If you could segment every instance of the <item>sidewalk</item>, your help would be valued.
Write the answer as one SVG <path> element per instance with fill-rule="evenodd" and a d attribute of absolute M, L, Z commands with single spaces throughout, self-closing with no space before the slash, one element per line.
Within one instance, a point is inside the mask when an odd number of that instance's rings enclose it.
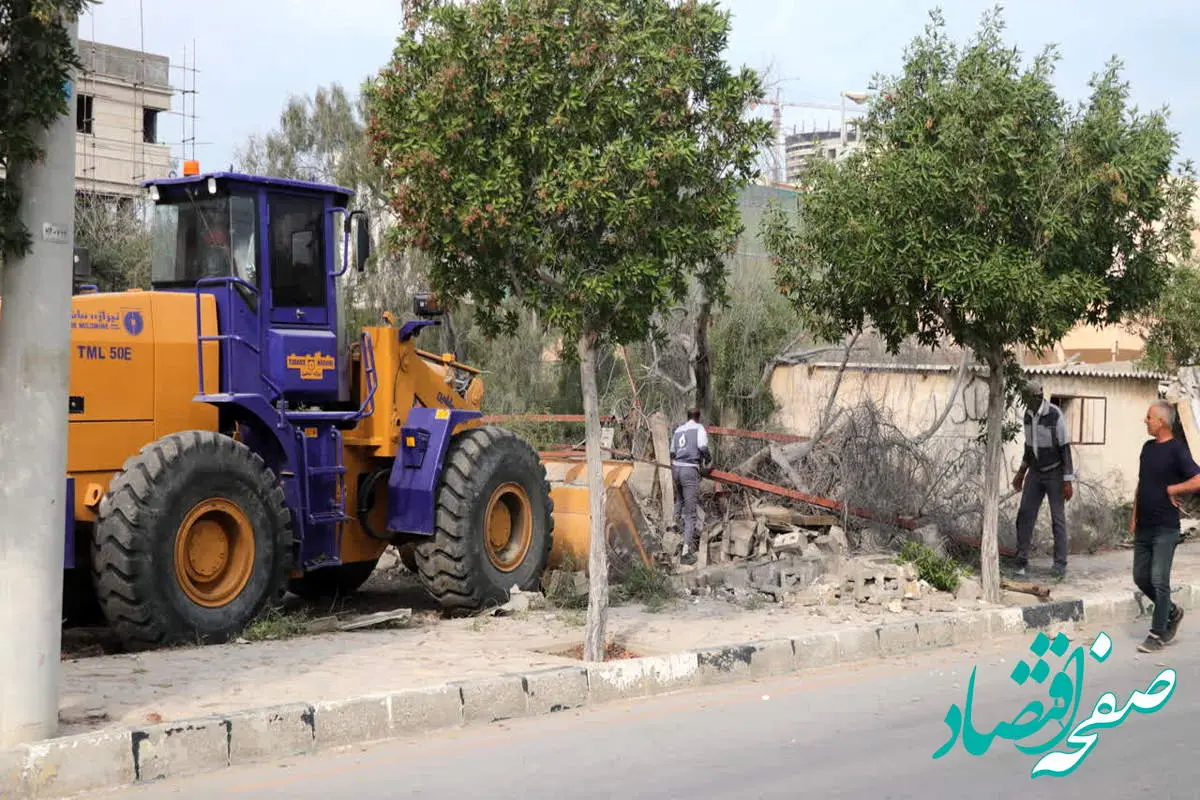
<path fill-rule="evenodd" d="M 1123 625 L 1145 614 L 1128 578 L 1132 551 L 1072 558 L 1070 580 L 1052 586 L 1050 601 L 1006 592 L 1005 607 L 958 601 L 945 594 L 919 599 L 918 608 L 893 611 L 866 604 L 743 609 L 720 600 L 685 600 L 656 614 L 632 606 L 611 609 L 608 634 L 626 647 L 628 658 L 588 664 L 562 654 L 582 641 L 584 616 L 580 611 L 531 611 L 511 617 L 441 620 L 430 614 L 408 629 L 314 635 L 289 640 L 74 659 L 62 662 L 63 724 L 59 737 L 0 752 L 0 798 L 49 798 L 333 750 L 384 740 L 709 686 L 790 675 L 813 668 L 866 663 L 956 645 L 975 645 L 1033 630 L 1074 632 L 1082 625 Z M 1174 574 L 1178 602 L 1186 609 L 1200 608 L 1200 547 L 1184 544 L 1177 553 Z M 380 597 L 378 602 L 400 606 L 399 597 Z"/>
<path fill-rule="evenodd" d="M 441 684 L 447 681 L 581 664 L 577 659 L 558 655 L 583 641 L 583 612 L 533 611 L 513 617 L 485 617 L 434 621 L 399 630 L 361 631 L 305 636 L 287 640 L 184 648 L 137 654 L 82 658 L 62 662 L 62 735 L 100 729 L 195 718 L 306 699 L 323 700 Z M 920 619 L 919 613 L 891 613 L 880 607 L 840 606 L 745 609 L 720 600 L 683 600 L 654 614 L 633 605 L 611 608 L 607 634 L 638 656 L 663 655 L 714 646 L 791 637 Z M 1131 549 L 1072 558 L 1069 578 L 1060 584 L 1032 576 L 1052 587 L 1051 601 L 1079 599 L 1087 595 L 1132 594 Z M 1183 544 L 1177 552 L 1172 574 L 1175 584 L 1200 583 L 1200 544 Z M 934 615 L 990 608 L 981 601 L 940 604 Z M 1010 604 L 1036 605 L 1038 600 L 1028 595 L 1010 596 Z"/>

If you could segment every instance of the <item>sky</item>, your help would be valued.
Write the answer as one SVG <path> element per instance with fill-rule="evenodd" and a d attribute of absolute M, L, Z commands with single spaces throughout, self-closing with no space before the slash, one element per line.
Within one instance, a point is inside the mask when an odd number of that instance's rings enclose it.
<path fill-rule="evenodd" d="M 387 62 L 400 27 L 400 0 L 202 0 L 102 0 L 80 19 L 80 38 L 169 56 L 173 86 L 183 87 L 183 53 L 195 58 L 195 155 L 204 170 L 227 168 L 248 136 L 273 130 L 288 96 L 310 94 L 318 87 L 336 82 L 353 89 Z M 1200 4 L 1192 0 L 1014 0 L 1003 5 L 1007 40 L 1030 59 L 1047 44 L 1057 44 L 1061 58 L 1055 75 L 1060 93 L 1073 102 L 1087 97 L 1087 80 L 1114 55 L 1121 57 L 1134 102 L 1144 111 L 1170 106 L 1172 127 L 1180 133 L 1180 157 L 1200 162 L 1200 86 L 1187 76 L 1196 74 L 1195 50 L 1200 39 Z M 726 59 L 734 66 L 747 65 L 766 72 L 768 82 L 778 81 L 783 103 L 837 106 L 841 92 L 866 91 L 873 74 L 899 72 L 905 45 L 922 32 L 935 0 L 838 0 L 810 3 L 793 0 L 720 0 L 733 16 Z M 977 28 L 982 13 L 995 5 L 994 0 L 942 0 L 949 35 L 962 42 Z M 838 125 L 839 111 L 784 107 L 783 127 Z M 177 144 L 184 136 L 180 115 L 165 121 L 164 137 Z M 172 154 L 179 158 L 194 156 L 175 145 Z M 183 108 L 178 93 L 172 109 Z"/>

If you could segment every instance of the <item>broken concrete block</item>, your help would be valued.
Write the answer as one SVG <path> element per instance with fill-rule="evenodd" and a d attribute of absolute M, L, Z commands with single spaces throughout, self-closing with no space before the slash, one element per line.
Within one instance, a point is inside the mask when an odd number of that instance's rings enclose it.
<path fill-rule="evenodd" d="M 586 575 L 583 571 L 571 572 L 560 570 L 555 570 L 545 573 L 543 579 L 546 595 L 560 601 L 586 596 L 589 589 L 588 580 Z"/>
<path fill-rule="evenodd" d="M 814 544 L 808 542 L 803 549 L 803 555 L 808 558 L 814 558 L 818 559 L 822 557 L 823 554 L 821 549 Z"/>
<path fill-rule="evenodd" d="M 966 602 L 978 600 L 982 597 L 982 588 L 978 581 L 972 578 L 961 578 L 954 594 L 955 598 L 962 602 Z"/>
<path fill-rule="evenodd" d="M 380 556 L 376 565 L 376 570 L 379 571 L 389 570 L 398 567 L 400 563 L 400 558 L 398 553 L 393 546 L 388 546 Z"/>
<path fill-rule="evenodd" d="M 833 584 L 818 583 L 799 591 L 788 592 L 784 596 L 784 601 L 790 605 L 808 606 L 827 605 L 833 603 L 837 598 L 837 586 Z"/>
<path fill-rule="evenodd" d="M 674 531 L 669 531 L 662 534 L 661 540 L 661 544 L 663 552 L 672 557 L 678 556 L 682 551 L 683 538 L 682 534 Z"/>
<path fill-rule="evenodd" d="M 937 525 L 928 525 L 917 529 L 912 532 L 912 537 L 917 541 L 929 548 L 939 555 L 944 555 L 945 545 L 945 540 L 941 535 Z"/>
<path fill-rule="evenodd" d="M 775 536 L 772 541 L 772 547 L 774 551 L 779 552 L 795 551 L 804 549 L 807 544 L 807 539 L 801 531 L 790 530 L 785 533 L 780 533 Z"/>
<path fill-rule="evenodd" d="M 791 510 L 780 506 L 768 506 L 757 509 L 756 517 L 763 522 L 770 531 L 788 532 L 793 529 Z"/>
<path fill-rule="evenodd" d="M 887 603 L 887 611 L 894 613 L 902 613 L 904 610 L 902 601 L 898 599 L 893 599 Z"/>
<path fill-rule="evenodd" d="M 656 472 L 656 467 L 652 464 L 637 462 L 633 467 L 628 483 L 636 496 L 639 500 L 653 500 Z"/>
<path fill-rule="evenodd" d="M 828 528 L 827 536 L 829 536 L 834 547 L 834 552 L 847 552 L 849 549 L 849 542 L 844 530 L 840 526 L 834 525 Z"/>
<path fill-rule="evenodd" d="M 782 565 L 778 562 L 773 562 L 750 568 L 748 571 L 749 580 L 752 585 L 759 588 L 764 587 L 781 587 L 781 581 Z"/>
<path fill-rule="evenodd" d="M 751 520 L 733 520 L 726 526 L 725 535 L 729 543 L 729 552 L 731 556 L 738 558 L 748 558 L 753 550 L 754 541 L 757 528 L 757 524 Z"/>
<path fill-rule="evenodd" d="M 922 592 L 921 585 L 915 581 L 906 581 L 903 585 L 903 599 L 909 600 L 914 599 L 920 599 Z"/>
<path fill-rule="evenodd" d="M 728 556 L 724 553 L 723 543 L 720 541 L 711 541 L 710 539 L 707 550 L 708 556 L 708 564 L 720 564 L 728 561 Z"/>

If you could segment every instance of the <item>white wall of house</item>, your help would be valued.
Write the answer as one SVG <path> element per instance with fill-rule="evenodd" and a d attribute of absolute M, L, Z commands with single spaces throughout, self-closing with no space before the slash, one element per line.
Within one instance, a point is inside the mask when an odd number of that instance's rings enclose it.
<path fill-rule="evenodd" d="M 1136 485 L 1139 449 L 1147 438 L 1143 423 L 1146 408 L 1159 397 L 1159 385 L 1166 377 L 1147 373 L 1034 367 L 1027 371 L 1042 381 L 1047 393 L 1064 408 L 1074 441 L 1073 456 L 1081 481 L 1099 483 L 1124 500 L 1131 501 Z M 893 424 L 909 435 L 921 433 L 933 423 L 943 408 L 955 381 L 957 366 L 847 365 L 834 407 L 851 408 L 868 399 L 891 412 Z M 805 364 L 776 368 L 772 378 L 772 391 L 780 407 L 775 422 L 787 431 L 808 436 L 814 430 L 836 380 L 839 364 Z M 963 388 L 934 439 L 963 440 L 977 436 L 986 413 L 987 397 L 986 376 L 976 373 L 967 375 Z M 1022 458 L 1023 436 L 1005 446 L 1005 482 L 1010 481 Z M 1016 411 L 1011 419 L 1019 421 Z"/>

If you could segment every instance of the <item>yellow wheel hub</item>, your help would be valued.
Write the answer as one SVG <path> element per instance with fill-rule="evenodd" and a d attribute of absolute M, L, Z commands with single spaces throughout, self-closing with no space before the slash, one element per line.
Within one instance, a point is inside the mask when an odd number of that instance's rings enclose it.
<path fill-rule="evenodd" d="M 485 548 L 489 561 L 499 571 L 510 572 L 519 567 L 529 552 L 533 537 L 532 507 L 527 492 L 517 483 L 507 483 L 497 487 L 490 497 L 485 514 Z"/>
<path fill-rule="evenodd" d="M 228 604 L 244 590 L 253 572 L 255 545 L 252 527 L 245 513 L 234 502 L 214 497 L 199 503 L 189 511 L 177 530 L 174 551 L 175 572 L 178 583 L 188 598 L 200 606 L 215 608 Z"/>

